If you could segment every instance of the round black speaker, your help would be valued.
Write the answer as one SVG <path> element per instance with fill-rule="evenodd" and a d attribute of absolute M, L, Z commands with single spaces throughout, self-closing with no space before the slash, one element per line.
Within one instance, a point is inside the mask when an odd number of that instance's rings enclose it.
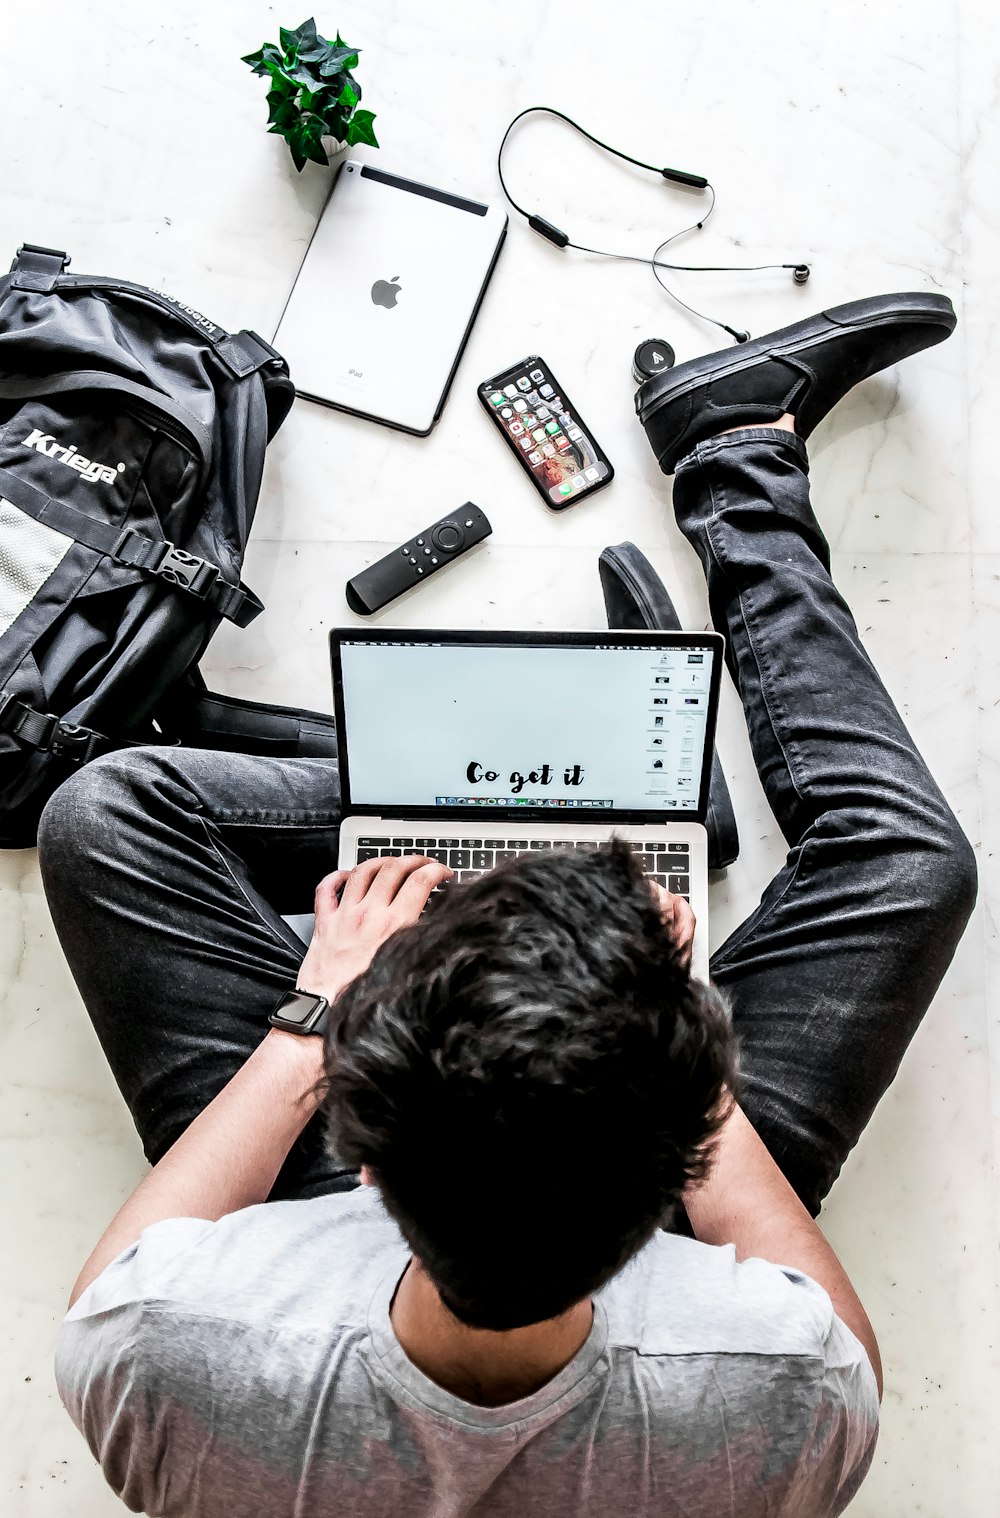
<path fill-rule="evenodd" d="M 639 344 L 634 355 L 632 369 L 634 379 L 640 383 L 672 367 L 675 362 L 675 354 L 671 344 L 657 339 L 648 339 Z"/>

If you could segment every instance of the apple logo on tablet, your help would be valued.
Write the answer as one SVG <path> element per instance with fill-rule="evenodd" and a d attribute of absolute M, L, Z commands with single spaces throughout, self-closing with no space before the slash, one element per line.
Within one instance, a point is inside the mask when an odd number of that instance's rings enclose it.
<path fill-rule="evenodd" d="M 371 288 L 371 298 L 373 303 L 388 309 L 394 308 L 400 289 L 398 282 L 399 276 L 393 276 L 392 281 L 378 280 Z"/>

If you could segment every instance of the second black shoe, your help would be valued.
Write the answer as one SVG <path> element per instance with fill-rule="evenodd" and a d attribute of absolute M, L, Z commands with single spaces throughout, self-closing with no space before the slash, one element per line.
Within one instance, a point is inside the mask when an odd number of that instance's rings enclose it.
<path fill-rule="evenodd" d="M 678 461 L 697 443 L 727 428 L 773 422 L 789 411 L 795 416 L 795 432 L 805 438 L 853 385 L 908 356 L 945 339 L 954 330 L 957 318 L 948 297 L 917 292 L 883 295 L 840 305 L 741 345 L 685 362 L 645 382 L 636 393 L 636 410 L 663 471 L 672 474 Z"/>

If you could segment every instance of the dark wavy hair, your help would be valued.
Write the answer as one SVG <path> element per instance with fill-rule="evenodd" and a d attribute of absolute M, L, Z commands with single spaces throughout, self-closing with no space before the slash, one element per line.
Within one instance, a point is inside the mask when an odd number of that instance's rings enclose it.
<path fill-rule="evenodd" d="M 599 1289 L 674 1215 L 685 1186 L 703 1176 L 735 1081 L 735 1043 L 728 1018 L 718 996 L 683 970 L 647 885 L 627 843 L 616 841 L 596 852 L 536 851 L 452 889 L 417 923 L 394 934 L 338 1000 L 327 1039 L 323 1105 L 330 1144 L 342 1165 L 368 1168 L 393 1219 L 450 1310 L 466 1325 L 504 1331 L 557 1316 Z"/>

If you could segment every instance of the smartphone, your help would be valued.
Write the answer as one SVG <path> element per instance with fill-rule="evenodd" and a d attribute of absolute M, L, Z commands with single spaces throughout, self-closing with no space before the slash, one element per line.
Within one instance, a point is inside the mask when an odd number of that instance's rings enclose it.
<path fill-rule="evenodd" d="M 478 385 L 479 400 L 549 508 L 559 511 L 610 483 L 614 476 L 614 469 L 543 359 L 534 354 Z"/>

